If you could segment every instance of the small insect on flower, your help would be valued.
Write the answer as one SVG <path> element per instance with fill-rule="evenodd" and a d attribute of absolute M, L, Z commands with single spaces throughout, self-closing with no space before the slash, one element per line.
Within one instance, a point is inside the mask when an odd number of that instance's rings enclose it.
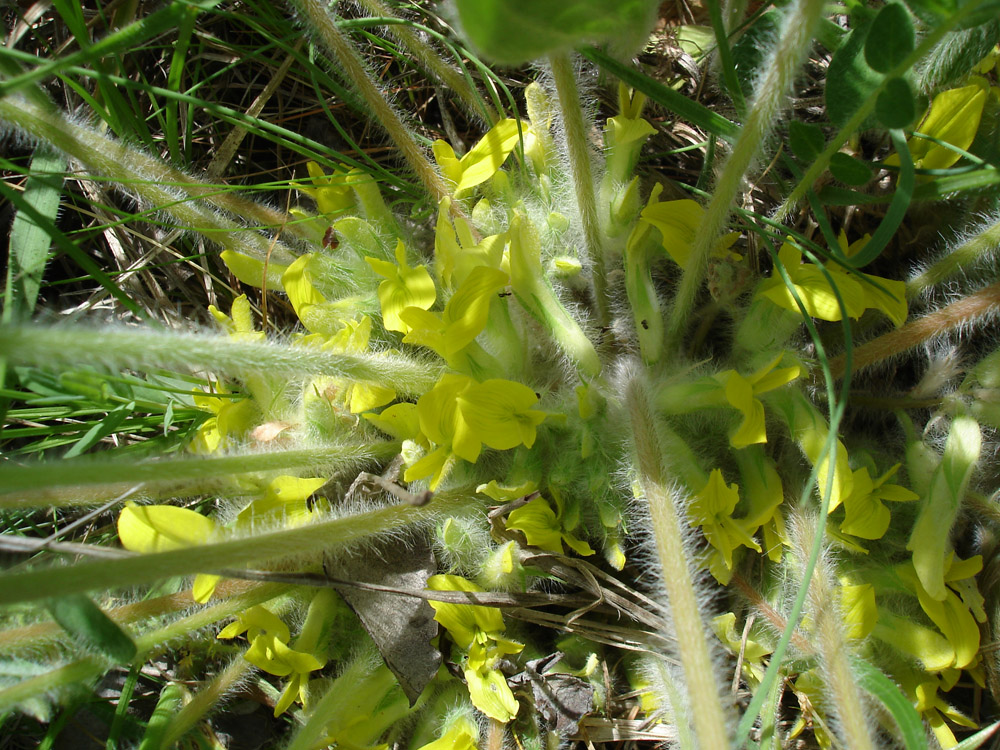
<path fill-rule="evenodd" d="M 333 226 L 329 226 L 326 230 L 323 237 L 322 246 L 327 249 L 336 250 L 339 246 L 340 242 L 338 237 L 337 237 Z"/>

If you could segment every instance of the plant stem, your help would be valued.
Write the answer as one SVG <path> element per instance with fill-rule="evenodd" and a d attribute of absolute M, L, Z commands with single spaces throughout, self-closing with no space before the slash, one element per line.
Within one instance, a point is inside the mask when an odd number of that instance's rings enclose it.
<path fill-rule="evenodd" d="M 584 240 L 591 267 L 591 274 L 599 326 L 606 327 L 610 322 L 610 309 L 607 291 L 604 246 L 598 218 L 591 160 L 591 150 L 587 136 L 586 125 L 572 63 L 568 53 L 562 52 L 550 55 L 549 60 L 558 97 L 565 131 L 568 156 L 584 235 Z"/>
<path fill-rule="evenodd" d="M 167 642 L 179 637 L 190 638 L 192 633 L 216 622 L 239 613 L 250 607 L 272 599 L 289 589 L 286 585 L 261 584 L 233 598 L 202 609 L 187 617 L 175 621 L 157 630 L 136 638 L 137 654 L 133 662 L 144 661 L 164 647 Z M 86 657 L 0 691 L 0 714 L 31 697 L 95 678 L 106 670 L 108 666 L 105 660 L 95 657 Z"/>
<path fill-rule="evenodd" d="M 292 4 L 300 11 L 304 24 L 333 56 L 342 69 L 344 77 L 352 83 L 372 112 L 374 122 L 380 125 L 394 142 L 403 157 L 433 199 L 436 204 L 450 193 L 443 179 L 400 116 L 386 98 L 361 58 L 345 34 L 340 30 L 325 5 L 317 0 L 293 0 Z"/>
<path fill-rule="evenodd" d="M 851 652 L 844 632 L 842 610 L 828 565 L 822 559 L 814 570 L 809 595 L 811 601 L 816 639 L 816 647 L 834 715 L 839 719 L 838 723 L 844 746 L 857 750 L 875 750 L 858 687 L 858 680 L 852 672 L 849 661 Z M 816 531 L 808 521 L 798 525 L 803 529 L 799 554 L 802 559 L 807 559 L 814 541 L 811 534 Z"/>
<path fill-rule="evenodd" d="M 18 93 L 0 101 L 0 119 L 37 138 L 46 141 L 62 152 L 84 164 L 91 173 L 102 175 L 119 187 L 138 197 L 143 204 L 170 215 L 180 226 L 195 229 L 223 247 L 262 259 L 269 257 L 274 263 L 289 264 L 299 255 L 284 243 L 239 223 L 191 199 L 197 198 L 237 216 L 244 216 L 263 226 L 275 227 L 283 225 L 287 219 L 284 214 L 244 199 L 234 197 L 229 187 L 201 182 L 138 150 L 73 121 L 53 107 L 43 107 Z"/>
<path fill-rule="evenodd" d="M 166 730 L 160 747 L 166 749 L 175 747 L 180 739 L 228 692 L 254 667 L 241 656 L 232 659 L 228 665 L 197 692 L 191 701 L 173 716 Z"/>
<path fill-rule="evenodd" d="M 167 577 L 182 576 L 252 564 L 262 566 L 356 543 L 371 536 L 430 521 L 445 515 L 463 514 L 478 511 L 478 505 L 470 500 L 468 488 L 439 493 L 427 506 L 396 505 L 342 518 L 336 518 L 296 528 L 257 532 L 251 536 L 165 552 L 130 556 L 122 559 L 89 561 L 67 567 L 41 569 L 6 576 L 0 592 L 0 604 L 35 600 L 91 590 L 102 590 L 132 586 Z"/>
<path fill-rule="evenodd" d="M 911 349 L 934 337 L 971 324 L 984 317 L 995 315 L 1000 307 L 1000 283 L 995 283 L 951 304 L 874 339 L 853 350 L 853 372 L 858 371 Z M 830 360 L 830 370 L 836 379 L 845 375 L 845 355 L 840 355 Z"/>
<path fill-rule="evenodd" d="M 787 14 L 779 39 L 760 80 L 744 126 L 723 169 L 692 246 L 691 256 L 683 273 L 667 325 L 667 341 L 670 348 L 679 349 L 691 313 L 707 272 L 709 258 L 717 240 L 724 230 L 731 209 L 749 167 L 756 157 L 765 137 L 775 122 L 804 55 L 811 43 L 813 31 L 821 16 L 824 6 L 823 0 L 797 0 Z"/>
<path fill-rule="evenodd" d="M 913 299 L 924 292 L 958 274 L 978 259 L 994 252 L 1000 244 L 1000 219 L 995 219 L 979 232 L 970 238 L 907 282 L 906 287 L 906 295 L 908 299 Z"/>
<path fill-rule="evenodd" d="M 266 373 L 270 375 L 295 377 L 326 376 L 354 381 L 369 382 L 392 388 L 402 395 L 422 394 L 433 386 L 440 374 L 440 367 L 400 355 L 341 354 L 310 347 L 264 342 L 244 341 L 217 335 L 200 335 L 130 329 L 83 330 L 66 327 L 45 328 L 21 326 L 0 327 L 0 351 L 8 352 L 8 363 L 42 366 L 93 364 L 118 370 L 164 368 L 238 377 Z"/>
<path fill-rule="evenodd" d="M 499 119 L 496 112 L 475 90 L 461 74 L 445 62 L 432 46 L 423 41 L 411 28 L 401 24 L 388 26 L 388 30 L 426 71 L 443 83 L 449 92 L 457 96 L 467 115 L 478 119 L 484 115 L 489 124 L 494 125 Z M 389 7 L 380 0 L 360 0 L 362 4 L 374 15 L 390 18 L 396 17 Z"/>
<path fill-rule="evenodd" d="M 633 433 L 640 483 L 647 498 L 663 581 L 669 598 L 680 658 L 684 671 L 698 744 L 702 748 L 730 748 L 730 739 L 706 634 L 708 630 L 702 620 L 693 576 L 684 551 L 686 547 L 679 511 L 675 504 L 676 490 L 669 489 L 671 482 L 664 464 L 662 443 L 655 424 L 646 383 L 634 376 L 626 386 L 626 401 Z"/>
<path fill-rule="evenodd" d="M 135 484 L 169 484 L 180 490 L 199 484 L 204 488 L 241 474 L 278 471 L 309 471 L 329 475 L 359 468 L 378 460 L 385 460 L 398 453 L 399 443 L 392 441 L 359 445 L 325 446 L 321 448 L 284 450 L 242 454 L 135 461 L 132 457 L 89 460 L 69 460 L 21 465 L 5 465 L 0 468 L 0 508 L 9 509 L 37 507 L 52 501 L 43 489 L 72 486 Z"/>
<path fill-rule="evenodd" d="M 159 617 L 190 608 L 195 604 L 189 590 L 105 610 L 106 614 L 119 625 L 127 625 L 138 621 L 155 617 Z M 44 622 L 0 631 L 0 654 L 11 654 L 23 649 L 36 649 L 62 637 L 63 631 L 55 622 Z M 219 582 L 215 590 L 215 597 L 219 599 L 227 599 L 261 587 L 261 583 L 228 579 Z"/>

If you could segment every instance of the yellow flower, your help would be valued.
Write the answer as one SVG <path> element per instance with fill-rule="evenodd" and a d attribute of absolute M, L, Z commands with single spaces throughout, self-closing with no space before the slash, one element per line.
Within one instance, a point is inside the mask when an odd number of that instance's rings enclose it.
<path fill-rule="evenodd" d="M 312 477 L 302 478 L 282 474 L 269 482 L 262 496 L 253 501 L 239 513 L 237 520 L 238 524 L 247 524 L 264 521 L 282 521 L 288 526 L 295 526 L 308 522 L 312 516 L 306 500 L 329 481 L 322 477 Z"/>
<path fill-rule="evenodd" d="M 211 542 L 217 537 L 219 529 L 213 520 L 192 510 L 173 506 L 159 505 L 140 506 L 130 502 L 122 509 L 117 522 L 118 535 L 123 547 L 134 552 L 149 554 L 197 546 Z M 207 602 L 211 597 L 221 576 L 200 574 L 195 579 L 191 596 L 199 603 Z"/>
<path fill-rule="evenodd" d="M 686 268 L 694 241 L 700 227 L 704 211 L 701 205 L 690 199 L 660 202 L 656 201 L 660 191 L 654 190 L 647 205 L 640 213 L 640 220 L 632 234 L 644 231 L 644 226 L 654 226 L 662 235 L 662 247 L 681 268 Z M 715 244 L 712 253 L 714 257 L 739 256 L 728 251 L 739 236 L 738 232 L 724 234 Z"/>
<path fill-rule="evenodd" d="M 309 161 L 306 165 L 310 178 L 311 188 L 304 185 L 297 185 L 298 190 L 314 199 L 320 214 L 326 216 L 339 214 L 354 207 L 355 203 L 354 196 L 346 172 L 335 168 L 333 174 L 327 176 L 321 166 L 315 162 Z"/>
<path fill-rule="evenodd" d="M 780 507 L 783 501 L 783 487 L 773 461 L 763 455 L 760 449 L 751 449 L 738 452 L 737 459 L 740 466 L 742 485 L 747 503 L 747 514 L 738 520 L 748 535 L 754 535 L 758 530 L 762 530 L 764 545 L 764 551 L 773 562 L 781 562 L 783 546 L 791 546 L 786 530 Z"/>
<path fill-rule="evenodd" d="M 713 631 L 729 652 L 733 654 L 742 655 L 742 676 L 753 690 L 760 684 L 765 672 L 764 658 L 771 653 L 772 649 L 749 637 L 744 640 L 741 634 L 737 632 L 735 627 L 736 615 L 730 611 L 712 618 L 711 624 Z"/>
<path fill-rule="evenodd" d="M 503 723 L 509 722 L 517 714 L 518 706 L 502 672 L 496 668 L 496 663 L 506 655 L 521 652 L 523 645 L 502 637 L 505 627 L 500 610 L 491 607 L 430 601 L 431 606 L 435 609 L 435 618 L 446 630 L 459 647 L 469 653 L 464 672 L 473 705 L 488 716 Z M 431 591 L 454 591 L 481 592 L 480 588 L 466 579 L 452 575 L 436 575 L 428 578 L 427 585 Z"/>
<path fill-rule="evenodd" d="M 757 396 L 780 387 L 799 377 L 802 371 L 798 365 L 774 370 L 784 355 L 780 354 L 768 364 L 748 377 L 744 377 L 734 370 L 725 371 L 714 376 L 715 380 L 724 385 L 726 399 L 730 405 L 742 413 L 743 418 L 738 428 L 730 437 L 731 447 L 739 449 L 754 444 L 767 442 L 763 405 Z"/>
<path fill-rule="evenodd" d="M 525 385 L 511 381 L 495 379 L 480 383 L 464 375 L 445 374 L 431 391 L 421 396 L 417 403 L 420 432 L 437 448 L 405 471 L 404 478 L 409 481 L 433 475 L 431 489 L 436 489 L 455 457 L 474 463 L 478 460 L 483 444 L 498 450 L 507 450 L 523 444 L 530 449 L 535 442 L 537 426 L 549 415 L 531 408 L 539 401 L 537 395 Z"/>
<path fill-rule="evenodd" d="M 291 677 L 274 708 L 274 717 L 284 713 L 296 699 L 303 700 L 310 673 L 323 668 L 325 661 L 318 658 L 313 654 L 295 650 L 287 645 L 291 634 L 283 621 L 264 607 L 257 604 L 238 616 L 237 620 L 224 628 L 218 635 L 219 640 L 234 638 L 246 632 L 251 645 L 243 656 L 247 661 L 262 670 L 276 676 Z"/>
<path fill-rule="evenodd" d="M 954 663 L 949 665 L 958 668 L 967 668 L 978 660 L 980 632 L 977 622 L 986 622 L 986 614 L 983 608 L 983 598 L 978 590 L 974 577 L 982 568 L 982 557 L 978 555 L 966 560 L 957 559 L 950 551 L 943 562 L 943 577 L 946 585 L 944 598 L 934 599 L 924 587 L 911 562 L 897 566 L 896 570 L 900 578 L 917 597 L 922 609 L 945 637 L 954 650 Z"/>
<path fill-rule="evenodd" d="M 399 317 L 408 330 L 403 342 L 429 347 L 449 362 L 463 349 L 474 341 L 486 326 L 492 297 L 508 283 L 508 275 L 502 271 L 484 266 L 477 266 L 466 278 L 448 301 L 443 312 L 439 314 L 417 307 L 408 307 L 401 312 Z"/>
<path fill-rule="evenodd" d="M 264 261 L 230 250 L 225 250 L 220 255 L 221 259 L 233 275 L 241 282 L 257 288 L 265 288 L 269 291 L 275 291 L 279 292 L 284 290 L 280 279 L 289 266 L 269 262 L 265 267 Z"/>
<path fill-rule="evenodd" d="M 929 112 L 915 129 L 919 133 L 955 146 L 959 149 L 967 150 L 974 140 L 979 127 L 990 87 L 986 79 L 979 76 L 971 76 L 969 85 L 940 92 L 933 99 Z M 929 139 L 913 136 L 907 141 L 915 167 L 926 169 L 944 169 L 950 167 L 962 157 L 959 153 Z M 886 159 L 886 164 L 899 165 L 899 156 L 895 154 Z"/>
<path fill-rule="evenodd" d="M 726 485 L 720 468 L 711 472 L 707 484 L 694 497 L 689 506 L 690 525 L 700 527 L 708 542 L 718 554 L 713 554 L 709 561 L 709 568 L 714 577 L 725 585 L 730 580 L 733 568 L 733 553 L 736 548 L 745 546 L 760 552 L 761 548 L 740 522 L 731 516 L 739 501 L 739 492 L 736 484 Z"/>
<path fill-rule="evenodd" d="M 817 265 L 802 262 L 802 252 L 786 241 L 779 250 L 779 260 L 785 269 L 800 300 L 809 316 L 829 321 L 840 321 L 842 312 L 833 288 L 837 288 L 849 318 L 857 319 L 869 308 L 881 310 L 899 327 L 907 317 L 904 282 L 844 270 L 838 263 L 825 263 L 826 275 Z M 776 270 L 770 278 L 760 283 L 757 294 L 788 310 L 799 312 L 798 304 Z M 846 245 L 846 236 L 842 235 L 840 241 L 841 248 L 848 257 L 858 252 L 863 244 Z"/>
<path fill-rule="evenodd" d="M 250 303 L 246 295 L 243 294 L 234 299 L 231 309 L 232 317 L 228 316 L 213 305 L 209 305 L 209 311 L 216 320 L 232 338 L 245 341 L 259 341 L 264 339 L 265 335 L 262 331 L 257 331 L 254 325 Z"/>
<path fill-rule="evenodd" d="M 344 405 L 353 415 L 386 405 L 396 398 L 396 390 L 374 383 L 366 383 L 344 380 L 331 377 L 318 377 L 307 383 L 303 390 L 303 402 L 307 405 L 318 398 Z M 342 353 L 367 353 L 371 334 L 372 322 L 370 317 L 364 315 L 357 319 L 347 321 L 332 335 L 321 337 L 308 336 L 298 340 L 300 344 L 312 345 L 319 342 L 321 349 Z"/>
<path fill-rule="evenodd" d="M 477 750 L 479 731 L 477 726 L 468 715 L 463 714 L 451 723 L 439 738 L 427 744 L 421 746 L 418 750 Z"/>
<path fill-rule="evenodd" d="M 383 324 L 387 330 L 409 333 L 409 328 L 400 318 L 400 312 L 409 307 L 415 307 L 426 310 L 432 306 L 436 298 L 436 290 L 432 279 L 426 267 L 422 265 L 412 268 L 407 264 L 405 247 L 400 239 L 397 244 L 395 252 L 397 264 L 369 257 L 364 258 L 376 273 L 386 278 L 378 288 Z"/>
<path fill-rule="evenodd" d="M 243 436 L 250 428 L 259 415 L 259 411 L 253 400 L 248 398 L 232 398 L 230 392 L 220 387 L 217 395 L 194 395 L 193 400 L 196 407 L 214 414 L 201 424 L 190 445 L 190 451 L 199 454 L 209 454 L 228 447 L 237 439 Z"/>
<path fill-rule="evenodd" d="M 435 232 L 435 267 L 439 280 L 446 289 L 462 284 L 473 270 L 480 266 L 496 269 L 500 268 L 507 236 L 503 233 L 491 235 L 477 242 L 473 234 L 472 228 L 464 218 L 457 216 L 452 224 L 451 211 L 452 198 L 446 197 L 440 201 Z"/>
<path fill-rule="evenodd" d="M 474 147 L 459 160 L 451 145 L 439 138 L 432 145 L 432 152 L 445 177 L 455 184 L 454 190 L 456 195 L 486 181 L 498 171 L 519 141 L 518 124 L 516 120 L 507 118 L 494 125 Z"/>
<path fill-rule="evenodd" d="M 890 511 L 882 501 L 899 502 L 906 502 L 920 499 L 917 494 L 902 486 L 887 483 L 896 472 L 901 464 L 896 464 L 876 480 L 872 480 L 866 467 L 854 471 L 851 491 L 843 500 L 846 516 L 839 529 L 846 534 L 872 540 L 881 538 L 888 529 L 891 519 Z"/>
<path fill-rule="evenodd" d="M 589 544 L 563 529 L 562 508 L 559 508 L 559 513 L 554 512 L 548 502 L 543 497 L 536 497 L 521 507 L 509 512 L 506 528 L 522 531 L 529 545 L 558 554 L 563 554 L 563 543 L 582 556 L 587 556 L 596 554 Z"/>

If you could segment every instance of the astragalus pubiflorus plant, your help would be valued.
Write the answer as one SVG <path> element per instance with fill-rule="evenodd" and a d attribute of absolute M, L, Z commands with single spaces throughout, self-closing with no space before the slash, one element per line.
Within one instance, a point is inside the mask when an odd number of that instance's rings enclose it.
<path fill-rule="evenodd" d="M 309 36 L 287 46 L 324 81 L 331 70 L 396 150 L 398 176 L 232 109 L 204 103 L 175 84 L 154 91 L 177 130 L 176 104 L 207 110 L 304 158 L 286 211 L 176 166 L 184 153 L 114 136 L 112 58 L 177 25 L 181 60 L 197 23 L 221 9 L 179 1 L 93 41 L 70 23 L 77 42 L 49 61 L 4 47 L 0 123 L 35 152 L 23 192 L 3 187 L 16 212 L 0 341 L 10 431 L 69 393 L 101 415 L 66 457 L 53 448 L 39 461 L 8 434 L 0 476 L 1 542 L 13 563 L 0 582 L 0 713 L 7 728 L 50 721 L 49 743 L 106 674 L 127 673 L 111 719 L 108 746 L 213 746 L 211 722 L 239 695 L 253 695 L 287 718 L 287 747 L 538 748 L 621 737 L 692 747 L 979 747 L 991 735 L 1000 687 L 996 658 L 999 514 L 993 442 L 1000 420 L 1000 338 L 996 337 L 1000 94 L 997 77 L 1000 4 L 991 0 L 826 5 L 796 0 L 749 15 L 742 4 L 708 2 L 707 55 L 718 112 L 639 71 L 628 57 L 645 43 L 657 3 L 464 0 L 451 9 L 468 50 L 418 7 L 363 0 L 366 13 L 292 0 L 285 33 Z M 81 253 L 56 221 L 64 169 L 125 194 L 128 216 L 202 235 L 242 293 L 210 310 L 220 332 L 187 332 L 156 325 L 31 324 L 47 252 Z M 480 130 L 467 148 L 432 140 L 392 103 L 361 51 L 381 26 L 382 44 L 415 63 Z M 679 121 L 699 136 L 704 168 L 687 183 L 645 176 L 646 143 Z M 151 414 L 163 437 L 183 421 L 189 438 L 90 451 L 136 411 Z M 512 94 L 468 49 L 504 64 L 532 62 L 533 82 Z M 39 84 L 70 80 L 94 111 L 63 112 Z M 158 676 L 159 696 L 138 722 L 127 710 L 141 673 Z M 795 94 L 820 72 L 826 79 L 823 111 L 795 106 Z M 611 117 L 596 118 L 587 98 L 600 89 L 617 101 Z M 298 321 L 290 330 L 265 332 L 286 300 Z M 411 184 L 423 191 L 409 214 L 393 210 Z M 96 267 L 92 277 L 131 301 Z"/>

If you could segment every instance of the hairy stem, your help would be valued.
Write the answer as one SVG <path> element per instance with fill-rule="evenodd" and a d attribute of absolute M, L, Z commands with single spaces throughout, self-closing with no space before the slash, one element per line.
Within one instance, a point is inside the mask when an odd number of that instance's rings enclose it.
<path fill-rule="evenodd" d="M 856 372 L 913 348 L 936 336 L 971 324 L 986 316 L 995 315 L 1000 309 L 1000 283 L 995 283 L 951 304 L 876 338 L 853 350 L 853 371 Z M 846 364 L 844 354 L 830 360 L 830 370 L 835 378 L 844 377 Z"/>
<path fill-rule="evenodd" d="M 68 156 L 82 163 L 90 173 L 106 177 L 121 189 L 137 197 L 145 206 L 167 214 L 181 226 L 198 231 L 222 247 L 263 259 L 268 256 L 275 263 L 290 264 L 299 254 L 279 240 L 265 235 L 207 207 L 194 198 L 215 206 L 234 216 L 242 216 L 262 226 L 277 227 L 285 225 L 287 215 L 235 196 L 229 187 L 202 182 L 128 145 L 112 139 L 72 120 L 54 108 L 17 94 L 0 100 L 0 119 L 33 137 L 47 142 Z"/>
<path fill-rule="evenodd" d="M 194 695 L 193 699 L 172 717 L 160 745 L 163 749 L 176 747 L 178 742 L 225 694 L 233 689 L 254 667 L 241 656 L 231 660 L 229 664 L 206 684 Z"/>
<path fill-rule="evenodd" d="M 839 722 L 839 733 L 842 737 L 844 746 L 858 750 L 875 750 L 870 732 L 856 677 L 852 672 L 849 661 L 851 652 L 844 632 L 842 612 L 831 572 L 822 559 L 814 570 L 809 595 L 814 621 L 816 646 L 832 709 Z M 803 559 L 808 558 L 813 541 L 808 522 L 800 525 L 807 530 L 802 534 L 800 554 Z"/>
<path fill-rule="evenodd" d="M 470 501 L 468 489 L 462 489 L 439 494 L 426 506 L 397 505 L 342 518 L 336 518 L 297 528 L 258 532 L 247 538 L 233 539 L 165 552 L 143 555 L 134 555 L 120 559 L 89 561 L 68 567 L 39 569 L 6 576 L 0 595 L 0 604 L 62 596 L 70 593 L 126 587 L 154 581 L 161 578 L 211 572 L 251 564 L 262 566 L 356 543 L 375 534 L 393 531 L 409 525 L 424 523 L 444 515 L 469 513 L 478 509 L 477 503 Z"/>
<path fill-rule="evenodd" d="M 272 599 L 288 590 L 289 586 L 267 584 L 255 586 L 244 593 L 215 605 L 202 609 L 195 613 L 135 639 L 138 651 L 134 661 L 141 662 L 158 652 L 169 642 L 178 638 L 190 638 L 191 634 L 218 621 L 235 615 L 250 607 Z M 62 667 L 26 680 L 18 684 L 0 691 L 0 712 L 4 712 L 32 697 L 93 679 L 107 670 L 108 666 L 105 660 L 95 657 L 85 657 Z"/>
<path fill-rule="evenodd" d="M 631 423 L 641 486 L 647 498 L 663 581 L 669 598 L 678 647 L 693 712 L 693 724 L 701 748 L 730 748 L 729 734 L 706 633 L 710 632 L 702 621 L 693 575 L 687 560 L 681 516 L 675 504 L 676 491 L 669 488 L 671 483 L 663 459 L 663 447 L 654 421 L 647 385 L 634 377 L 626 388 L 626 401 Z"/>
<path fill-rule="evenodd" d="M 401 394 L 422 394 L 433 386 L 440 374 L 438 366 L 399 355 L 340 354 L 309 347 L 239 340 L 222 336 L 177 334 L 169 332 L 128 329 L 83 330 L 66 327 L 43 328 L 11 326 L 0 328 L 0 351 L 7 352 L 10 364 L 45 366 L 90 364 L 117 369 L 171 368 L 183 371 L 240 377 L 262 373 L 294 377 L 327 376 L 377 384 L 392 388 Z"/>
<path fill-rule="evenodd" d="M 387 27 L 389 31 L 425 70 L 440 81 L 461 103 L 467 115 L 473 118 L 480 118 L 484 115 L 489 124 L 495 124 L 499 118 L 492 106 L 479 96 L 463 75 L 445 62 L 432 46 L 423 41 L 415 31 L 403 25 L 394 25 Z M 375 15 L 390 18 L 396 17 L 389 7 L 380 0 L 361 0 L 362 5 Z"/>
<path fill-rule="evenodd" d="M 359 445 L 325 446 L 321 448 L 285 450 L 219 456 L 174 458 L 136 461 L 128 456 L 123 459 L 69 460 L 0 467 L 0 509 L 13 509 L 45 506 L 50 500 L 43 489 L 36 493 L 31 491 L 37 488 L 107 486 L 168 483 L 180 491 L 185 488 L 190 492 L 195 488 L 206 489 L 240 474 L 276 471 L 310 471 L 330 475 L 389 458 L 399 452 L 399 442 L 390 442 Z"/>
<path fill-rule="evenodd" d="M 676 350 L 681 342 L 698 293 L 704 281 L 712 249 L 725 228 L 731 209 L 749 167 L 758 154 L 764 139 L 777 119 L 789 89 L 812 40 L 813 31 L 821 16 L 824 6 L 823 0 L 797 0 L 787 14 L 780 36 L 757 87 L 757 91 L 744 125 L 719 178 L 692 247 L 691 256 L 685 269 L 668 319 L 667 332 L 668 346 Z"/>
<path fill-rule="evenodd" d="M 404 159 L 436 203 L 448 195 L 449 191 L 443 179 L 398 113 L 390 104 L 360 56 L 346 36 L 337 25 L 325 5 L 317 0 L 293 0 L 293 4 L 301 14 L 303 23 L 332 55 L 341 68 L 345 78 L 352 83 L 372 112 L 374 122 L 382 127 L 396 145 Z"/>
<path fill-rule="evenodd" d="M 559 101 L 566 136 L 567 148 L 578 207 L 584 234 L 584 240 L 591 267 L 591 275 L 597 309 L 598 323 L 602 328 L 610 324 L 610 309 L 606 286 L 606 276 L 604 246 L 598 218 L 591 159 L 591 150 L 587 136 L 587 130 L 573 67 L 568 52 L 553 53 L 549 59 Z"/>
<path fill-rule="evenodd" d="M 906 287 L 906 296 L 911 300 L 935 286 L 951 278 L 966 269 L 978 259 L 1000 248 L 1000 219 L 995 219 L 993 222 L 907 282 Z"/>

